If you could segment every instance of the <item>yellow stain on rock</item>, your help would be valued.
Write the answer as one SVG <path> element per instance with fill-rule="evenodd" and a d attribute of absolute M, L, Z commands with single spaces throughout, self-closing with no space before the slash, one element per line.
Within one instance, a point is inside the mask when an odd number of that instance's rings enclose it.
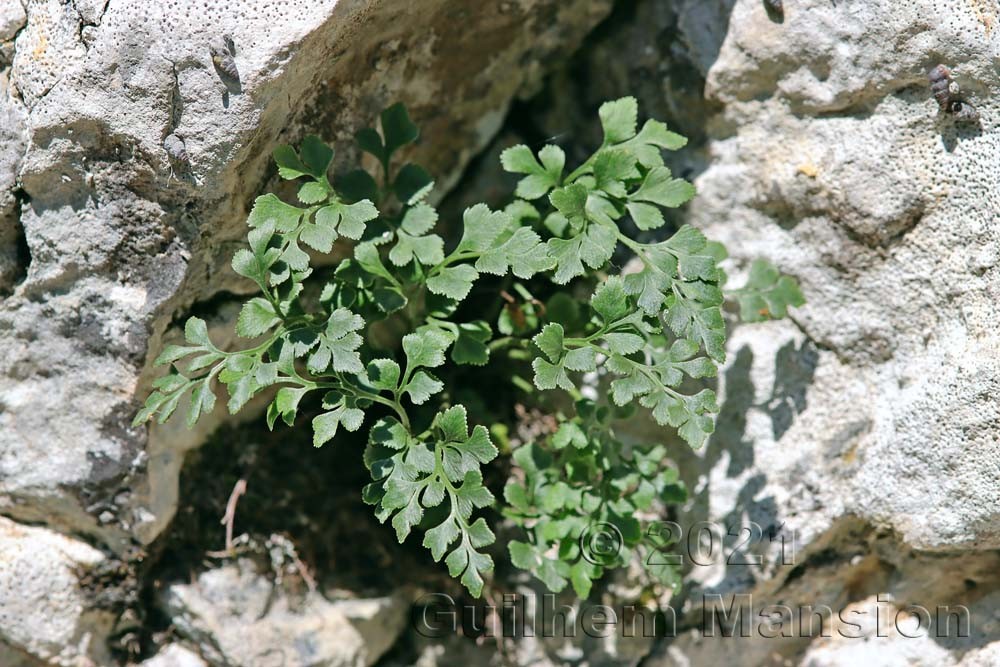
<path fill-rule="evenodd" d="M 816 178 L 819 173 L 819 168 L 815 165 L 811 163 L 805 163 L 797 166 L 797 171 L 802 174 L 811 178 Z"/>
<path fill-rule="evenodd" d="M 40 32 L 37 38 L 37 43 L 32 51 L 32 57 L 37 60 L 43 59 L 48 46 L 48 39 L 46 33 Z"/>
<path fill-rule="evenodd" d="M 996 0 L 968 0 L 977 19 L 984 27 L 987 37 L 991 34 L 992 30 L 997 18 L 997 4 Z"/>

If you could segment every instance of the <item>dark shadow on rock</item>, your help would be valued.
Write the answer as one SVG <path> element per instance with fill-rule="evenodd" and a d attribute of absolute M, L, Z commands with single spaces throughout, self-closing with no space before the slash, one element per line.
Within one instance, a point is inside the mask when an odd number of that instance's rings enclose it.
<path fill-rule="evenodd" d="M 770 20 L 781 25 L 785 22 L 785 17 L 783 4 L 782 0 L 763 0 L 766 11 Z"/>
<path fill-rule="evenodd" d="M 727 475 L 735 477 L 754 465 L 753 443 L 745 437 L 747 411 L 753 406 L 754 388 L 750 374 L 753 362 L 753 353 L 749 346 L 743 346 L 737 353 L 735 359 L 725 375 L 726 398 L 722 404 L 716 426 L 716 431 L 707 444 L 706 458 L 716 462 L 721 458 L 723 451 L 729 451 L 730 459 Z"/>
<path fill-rule="evenodd" d="M 771 418 L 776 441 L 784 435 L 807 405 L 807 391 L 813 381 L 818 361 L 818 352 L 810 341 L 797 345 L 792 341 L 779 348 L 775 358 L 775 380 L 771 395 L 758 402 L 752 376 L 754 354 L 750 346 L 743 346 L 736 353 L 724 376 L 725 397 L 720 410 L 716 431 L 711 438 L 702 457 L 688 456 L 679 461 L 691 488 L 697 488 L 693 482 L 711 478 L 711 472 L 725 461 L 725 477 L 729 480 L 741 479 L 734 497 L 725 499 L 732 507 L 724 516 L 711 516 L 712 563 L 721 558 L 726 561 L 722 579 L 707 588 L 695 588 L 688 595 L 719 594 L 723 595 L 751 590 L 758 584 L 758 559 L 777 545 L 792 544 L 780 516 L 780 509 L 774 496 L 768 493 L 768 471 L 756 468 L 754 443 L 746 433 L 748 412 L 755 408 L 765 411 Z M 710 483 L 701 485 L 686 519 L 685 530 L 690 532 L 709 520 L 710 499 L 721 492 Z M 690 569 L 696 569 L 705 565 L 690 557 L 690 546 L 685 552 Z"/>
<path fill-rule="evenodd" d="M 793 423 L 795 416 L 803 412 L 807 406 L 806 396 L 808 388 L 813 382 L 819 357 L 816 347 L 809 341 L 803 342 L 797 349 L 791 340 L 779 349 L 775 362 L 775 381 L 771 397 L 765 402 L 765 407 L 772 420 L 772 427 L 775 440 L 780 439 Z"/>
<path fill-rule="evenodd" d="M 756 562 L 759 556 L 768 549 L 772 541 L 780 540 L 782 527 L 778 517 L 778 508 L 773 496 L 756 497 L 767 485 L 767 476 L 761 472 L 750 477 L 739 491 L 733 510 L 726 514 L 714 527 L 720 534 L 722 551 L 726 562 L 725 576 L 718 584 L 705 588 L 702 592 L 709 594 L 724 594 L 749 590 L 757 583 Z"/>
<path fill-rule="evenodd" d="M 23 226 L 20 221 L 18 209 L 23 205 L 23 198 L 19 197 L 10 213 L 5 216 L 0 213 L 0 302 L 12 294 L 17 286 L 23 282 L 26 277 L 31 261 L 31 253 L 28 245 Z"/>
<path fill-rule="evenodd" d="M 950 153 L 954 152 L 961 141 L 969 140 L 977 138 L 983 135 L 982 127 L 980 121 L 961 121 L 948 114 L 942 114 L 942 118 L 939 123 L 939 130 L 945 149 Z"/>

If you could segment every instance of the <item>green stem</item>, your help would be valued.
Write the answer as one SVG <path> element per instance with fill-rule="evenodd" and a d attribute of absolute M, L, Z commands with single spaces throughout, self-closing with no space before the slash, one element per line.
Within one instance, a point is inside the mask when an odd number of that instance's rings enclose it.
<path fill-rule="evenodd" d="M 622 357 L 623 359 L 653 382 L 664 392 L 682 401 L 685 397 L 671 388 L 663 384 L 659 377 L 650 371 L 645 365 L 627 358 L 628 357 Z"/>
<path fill-rule="evenodd" d="M 408 415 L 399 403 L 382 396 L 346 382 L 342 377 L 338 377 L 338 382 L 318 382 L 304 379 L 296 373 L 294 377 L 298 384 L 311 390 L 323 388 L 332 389 L 346 393 L 351 393 L 356 398 L 363 398 L 390 408 L 396 413 L 404 427 L 412 436 L 410 421 Z"/>
<path fill-rule="evenodd" d="M 518 349 L 528 349 L 530 341 L 528 339 L 511 336 L 506 336 L 493 340 L 488 344 L 488 348 L 491 352 L 500 350 L 507 347 L 514 347 Z"/>
<path fill-rule="evenodd" d="M 570 184 L 580 177 L 586 174 L 590 170 L 595 159 L 599 152 L 606 146 L 602 145 L 600 149 L 593 154 L 584 162 L 580 165 L 563 180 L 563 184 Z"/>
<path fill-rule="evenodd" d="M 442 262 L 431 268 L 427 275 L 428 279 L 437 275 L 445 268 L 457 262 L 469 259 L 475 259 L 481 256 L 481 252 L 468 250 L 461 252 L 454 252 L 443 260 Z"/>

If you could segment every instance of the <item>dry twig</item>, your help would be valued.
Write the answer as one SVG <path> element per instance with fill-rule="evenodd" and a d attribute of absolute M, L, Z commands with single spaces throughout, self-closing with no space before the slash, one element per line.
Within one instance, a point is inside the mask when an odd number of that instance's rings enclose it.
<path fill-rule="evenodd" d="M 233 529 L 235 518 L 235 514 L 239 498 L 246 493 L 247 488 L 247 484 L 246 480 L 241 478 L 235 484 L 228 500 L 225 513 L 220 522 L 220 523 L 226 527 L 225 542 L 225 551 L 231 554 L 233 547 Z"/>

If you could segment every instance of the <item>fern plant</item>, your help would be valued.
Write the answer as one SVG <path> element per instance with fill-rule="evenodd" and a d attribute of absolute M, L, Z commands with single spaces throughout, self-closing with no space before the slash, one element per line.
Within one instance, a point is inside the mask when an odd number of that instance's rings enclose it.
<path fill-rule="evenodd" d="M 327 173 L 334 152 L 316 137 L 273 151 L 280 178 L 299 183 L 295 205 L 269 193 L 257 198 L 249 217 L 248 247 L 234 254 L 232 269 L 257 284 L 261 293 L 245 302 L 236 325 L 237 334 L 253 342 L 242 350 L 222 350 L 212 343 L 205 321 L 190 317 L 184 330 L 186 345 L 168 345 L 155 361 L 171 370 L 157 381 L 134 423 L 169 419 L 186 395 L 188 425 L 214 409 L 218 384 L 226 386 L 229 412 L 239 412 L 255 395 L 273 387 L 265 420 L 293 426 L 307 396 L 316 394 L 321 409 L 310 421 L 316 447 L 370 423 L 364 459 L 373 479 L 362 493 L 381 521 L 390 521 L 401 543 L 419 526 L 425 546 L 477 597 L 495 563 L 484 550 L 496 539 L 481 510 L 497 502 L 483 481 L 483 468 L 499 455 L 486 424 L 470 424 L 469 412 L 436 375 L 451 366 L 498 364 L 530 404 L 543 405 L 546 394 L 558 392 L 574 399 L 554 411 L 555 427 L 513 451 L 502 514 L 523 529 L 524 539 L 509 542 L 510 560 L 558 592 L 569 583 L 582 598 L 605 569 L 625 564 L 633 551 L 663 546 L 644 538 L 636 514 L 686 497 L 676 469 L 667 464 L 665 445 L 627 446 L 614 437 L 614 422 L 641 407 L 696 449 L 712 434 L 718 406 L 712 389 L 685 390 L 685 379 L 713 377 L 725 356 L 723 248 L 687 225 L 662 242 L 639 242 L 625 232 L 625 219 L 642 231 L 665 226 L 664 210 L 681 206 L 695 194 L 693 186 L 666 168 L 660 152 L 681 149 L 687 141 L 654 119 L 638 128 L 636 100 L 626 97 L 600 107 L 604 142 L 585 162 L 570 169 L 559 146 L 508 148 L 502 155 L 503 169 L 522 176 L 510 204 L 497 212 L 480 203 L 464 211 L 460 235 L 449 243 L 438 232 L 438 211 L 426 200 L 434 183 L 423 167 L 397 161 L 398 151 L 418 139 L 418 130 L 401 104 L 381 113 L 381 132 L 369 127 L 356 134 L 358 147 L 375 158 L 377 176 L 359 168 L 331 182 Z M 747 320 L 779 316 L 804 301 L 795 283 L 764 262 L 756 262 L 747 287 L 735 293 Z M 596 559 L 583 543 L 590 525 L 614 525 L 622 543 Z M 621 244 L 641 261 L 639 271 L 609 276 L 609 262 Z M 351 254 L 329 271 L 313 260 L 333 250 L 335 242 L 348 244 Z M 583 377 L 605 378 L 606 396 L 585 399 L 579 387 Z M 463 304 L 484 276 L 506 277 L 503 287 L 487 282 L 487 298 Z M 667 583 L 678 575 L 661 565 L 651 572 Z M 547 309 L 531 292 L 538 289 L 552 293 Z M 496 319 L 466 318 L 465 313 L 496 313 Z M 520 368 L 533 378 L 533 387 L 520 377 Z"/>

